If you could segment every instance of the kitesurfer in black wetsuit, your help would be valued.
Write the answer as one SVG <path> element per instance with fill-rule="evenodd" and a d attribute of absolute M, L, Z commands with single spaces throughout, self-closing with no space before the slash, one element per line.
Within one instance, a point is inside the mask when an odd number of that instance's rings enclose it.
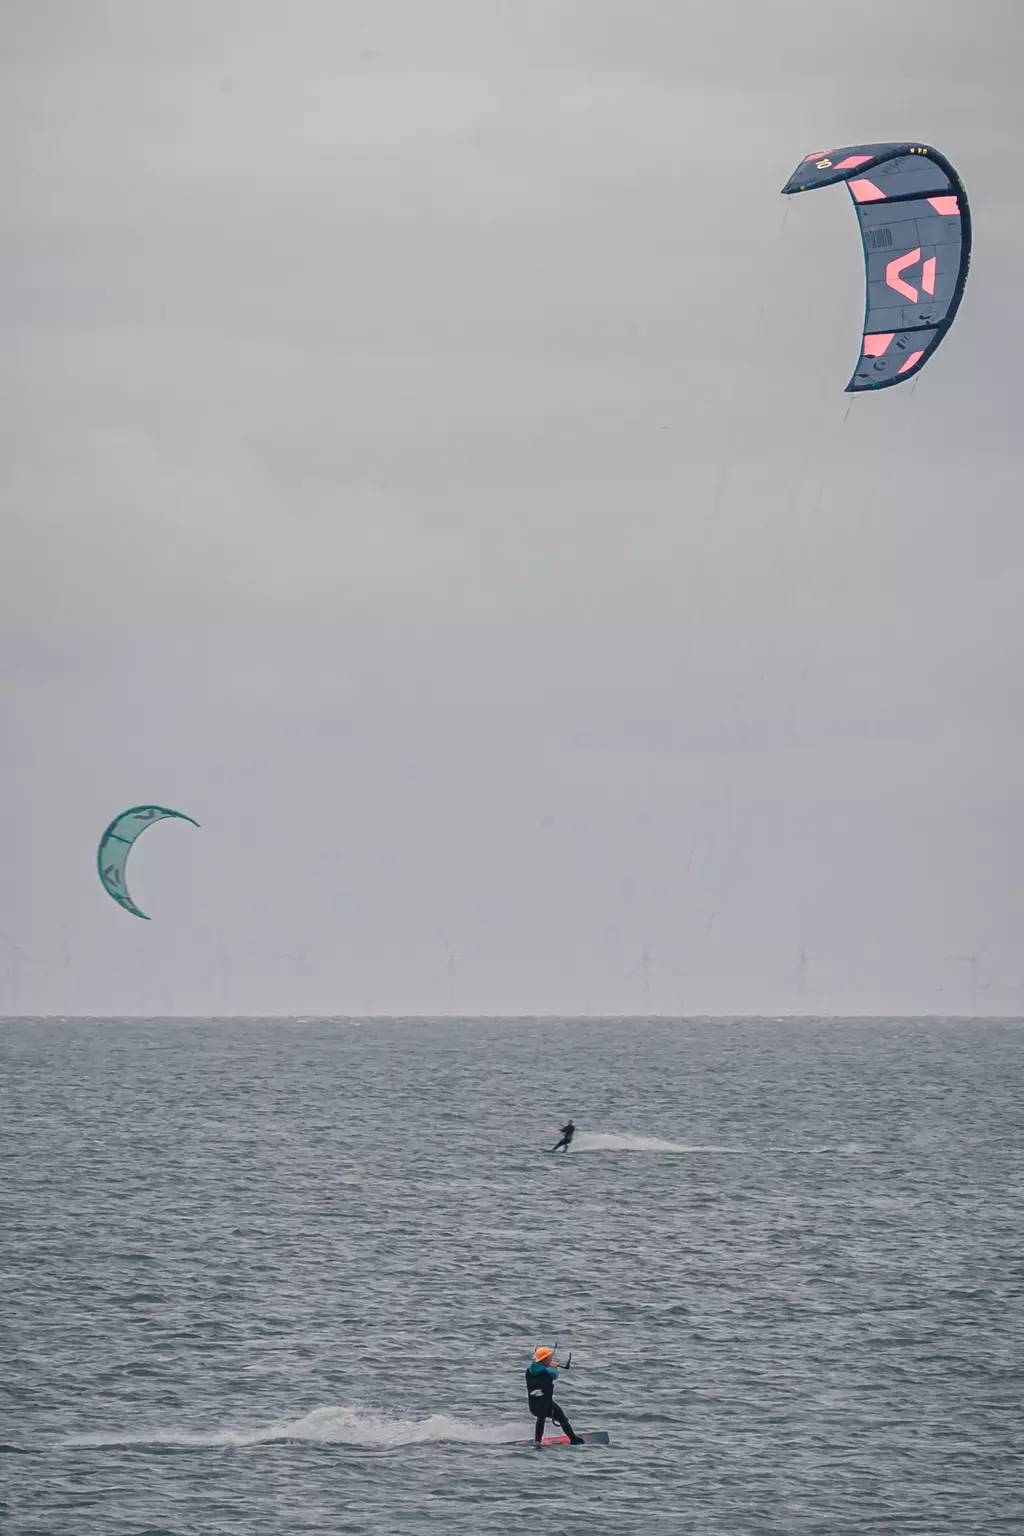
<path fill-rule="evenodd" d="M 575 1128 L 571 1116 L 564 1127 L 559 1128 L 560 1132 L 560 1139 L 550 1151 L 557 1152 L 560 1148 L 567 1152 L 571 1142 L 575 1133 Z"/>
<path fill-rule="evenodd" d="M 532 1360 L 525 1373 L 530 1411 L 535 1417 L 534 1443 L 539 1445 L 542 1439 L 546 1420 L 550 1418 L 562 1429 L 572 1444 L 582 1443 L 581 1437 L 576 1435 L 565 1413 L 553 1399 L 553 1386 L 558 1374 L 558 1369 L 551 1349 L 541 1345 L 536 1349 Z"/>

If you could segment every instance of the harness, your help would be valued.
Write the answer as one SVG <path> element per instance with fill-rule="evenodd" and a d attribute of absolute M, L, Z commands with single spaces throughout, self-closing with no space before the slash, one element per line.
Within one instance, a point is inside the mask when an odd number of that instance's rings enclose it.
<path fill-rule="evenodd" d="M 525 1373 L 530 1411 L 535 1415 L 549 1411 L 553 1398 L 554 1380 L 546 1369 L 535 1372 L 528 1368 Z"/>

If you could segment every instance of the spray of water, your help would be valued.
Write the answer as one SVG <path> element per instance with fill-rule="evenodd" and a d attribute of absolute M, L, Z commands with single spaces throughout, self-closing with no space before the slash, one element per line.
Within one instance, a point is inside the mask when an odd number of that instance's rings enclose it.
<path fill-rule="evenodd" d="M 84 1434 L 63 1438 L 61 1447 L 101 1448 L 106 1447 L 163 1447 L 190 1450 L 233 1447 L 240 1448 L 278 1442 L 293 1442 L 349 1446 L 384 1450 L 433 1442 L 457 1442 L 500 1445 L 525 1437 L 522 1421 L 484 1427 L 439 1414 L 420 1421 L 396 1419 L 356 1407 L 321 1407 L 300 1418 L 278 1420 L 272 1424 L 253 1428 L 223 1428 L 204 1431 L 171 1427 L 143 1429 L 117 1434 Z"/>
<path fill-rule="evenodd" d="M 702 1153 L 735 1153 L 743 1149 L 734 1147 L 677 1143 L 656 1138 L 613 1133 L 579 1132 L 573 1142 L 573 1152 L 627 1152 L 673 1154 Z"/>

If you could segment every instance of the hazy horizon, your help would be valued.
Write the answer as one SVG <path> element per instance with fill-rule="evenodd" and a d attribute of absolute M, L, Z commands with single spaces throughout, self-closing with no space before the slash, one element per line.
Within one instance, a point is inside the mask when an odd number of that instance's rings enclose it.
<path fill-rule="evenodd" d="M 104 1024 L 189 1023 L 213 1024 L 266 1023 L 297 1024 L 322 1023 L 356 1026 L 395 1023 L 437 1024 L 540 1023 L 613 1023 L 617 1022 L 698 1024 L 713 1023 L 904 1024 L 1024 1023 L 1024 1013 L 975 1014 L 951 1012 L 911 1014 L 823 1014 L 811 1012 L 749 1014 L 739 1013 L 683 1014 L 658 1012 L 535 1014 L 506 1012 L 452 1015 L 441 1013 L 372 1014 L 368 1013 L 308 1013 L 192 1014 L 180 1013 L 124 1014 L 102 1013 L 68 1015 L 59 1013 L 0 1015 L 0 1025 L 20 1023 L 100 1023 Z"/>

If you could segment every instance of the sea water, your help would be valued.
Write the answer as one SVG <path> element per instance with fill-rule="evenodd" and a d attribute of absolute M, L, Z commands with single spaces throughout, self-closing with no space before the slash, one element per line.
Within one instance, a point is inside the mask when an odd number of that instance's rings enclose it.
<path fill-rule="evenodd" d="M 0 1024 L 0 1333 L 0 1528 L 11 1536 L 287 1536 L 291 1533 L 685 1532 L 742 1536 L 854 1533 L 942 1536 L 1024 1529 L 1024 1205 L 1024 1029 L 1015 1021 L 898 1020 L 68 1021 Z M 555 1394 L 577 1427 L 610 1430 L 609 1447 L 532 1451 L 523 1372 L 535 1344 L 573 1351 Z M 580 1128 L 570 1154 L 546 1152 L 569 1114 Z"/>

